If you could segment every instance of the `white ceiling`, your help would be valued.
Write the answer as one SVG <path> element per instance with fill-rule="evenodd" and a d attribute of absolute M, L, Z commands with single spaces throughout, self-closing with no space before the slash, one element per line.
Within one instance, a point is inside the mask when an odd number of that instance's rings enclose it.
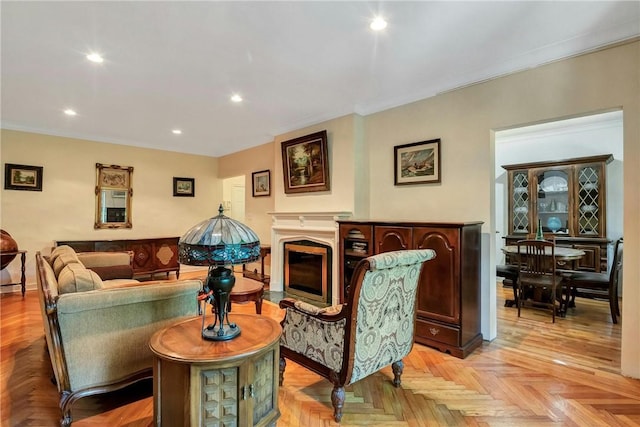
<path fill-rule="evenodd" d="M 215 156 L 223 155 L 272 141 L 275 135 L 350 113 L 365 115 L 487 79 L 536 66 L 640 35 L 640 1 L 508 2 L 239 2 L 19 2 L 1 1 L 1 127 L 122 144 Z M 385 31 L 373 33 L 367 25 L 376 13 L 384 16 L 389 24 Z M 84 58 L 90 52 L 102 53 L 106 62 L 95 65 Z M 228 98 L 237 91 L 245 101 L 233 105 Z M 74 108 L 79 114 L 70 118 L 62 113 L 65 108 Z M 182 129 L 183 135 L 171 134 L 173 128 Z"/>

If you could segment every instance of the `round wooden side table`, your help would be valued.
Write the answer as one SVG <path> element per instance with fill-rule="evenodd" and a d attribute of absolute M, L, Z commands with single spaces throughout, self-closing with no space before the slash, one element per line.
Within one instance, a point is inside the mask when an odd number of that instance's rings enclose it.
<path fill-rule="evenodd" d="M 237 280 L 229 296 L 228 311 L 231 313 L 232 303 L 245 303 L 255 301 L 256 311 L 257 314 L 261 314 L 262 302 L 264 292 L 263 288 L 265 284 L 252 280 Z"/>
<path fill-rule="evenodd" d="M 272 318 L 251 314 L 229 314 L 230 321 L 238 324 L 243 332 L 237 337 L 227 341 L 209 341 L 201 338 L 202 318 L 198 317 L 180 322 L 157 332 L 151 337 L 149 347 L 154 354 L 153 377 L 154 401 L 154 425 L 170 427 L 218 425 L 255 426 L 274 425 L 280 414 L 278 407 L 279 342 L 282 331 L 280 325 Z"/>

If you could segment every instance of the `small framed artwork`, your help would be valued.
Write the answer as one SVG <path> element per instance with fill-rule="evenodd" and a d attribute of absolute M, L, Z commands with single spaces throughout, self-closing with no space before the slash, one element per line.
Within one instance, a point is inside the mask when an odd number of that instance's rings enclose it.
<path fill-rule="evenodd" d="M 282 156 L 285 193 L 299 193 L 325 191 L 330 190 L 330 173 L 328 161 L 327 134 L 326 130 L 287 141 L 282 142 Z"/>
<path fill-rule="evenodd" d="M 394 185 L 405 185 L 431 183 L 441 183 L 441 175 L 440 138 L 427 141 L 419 142 L 396 146 L 394 148 Z"/>
<path fill-rule="evenodd" d="M 270 196 L 270 170 L 262 170 L 264 171 L 252 172 L 252 193 L 253 197 Z"/>
<path fill-rule="evenodd" d="M 5 163 L 5 183 L 4 188 L 10 190 L 42 191 L 43 179 L 43 167 L 13 164 Z"/>
<path fill-rule="evenodd" d="M 193 178 L 173 177 L 173 197 L 195 197 L 195 179 Z"/>

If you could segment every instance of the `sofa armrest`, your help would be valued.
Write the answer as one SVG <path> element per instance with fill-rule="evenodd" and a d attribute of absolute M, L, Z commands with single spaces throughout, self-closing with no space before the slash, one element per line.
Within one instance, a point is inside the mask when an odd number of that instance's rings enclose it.
<path fill-rule="evenodd" d="M 326 321 L 336 321 L 342 318 L 347 317 L 348 313 L 346 309 L 347 305 L 343 304 L 321 308 L 308 303 L 290 298 L 282 299 L 279 304 L 280 308 L 285 309 L 292 308 L 306 315 Z"/>
<path fill-rule="evenodd" d="M 343 310 L 335 315 L 318 314 L 312 315 L 294 306 L 293 301 L 280 301 L 280 307 L 286 310 L 285 316 L 281 323 L 283 331 L 280 342 L 281 352 L 285 349 L 299 354 L 320 364 L 336 372 L 340 372 L 342 368 L 347 324 L 347 319 Z"/>
<path fill-rule="evenodd" d="M 121 252 L 81 252 L 77 253 L 78 258 L 85 267 L 94 271 L 99 275 L 102 280 L 121 279 L 129 279 L 133 278 L 133 251 L 123 251 Z"/>

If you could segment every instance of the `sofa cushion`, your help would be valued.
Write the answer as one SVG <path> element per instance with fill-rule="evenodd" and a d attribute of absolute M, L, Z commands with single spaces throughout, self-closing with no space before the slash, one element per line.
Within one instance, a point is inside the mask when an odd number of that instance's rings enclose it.
<path fill-rule="evenodd" d="M 62 246 L 55 247 L 52 251 L 49 257 L 49 262 L 50 262 L 52 266 L 56 258 L 60 255 L 64 253 L 75 253 L 74 249 L 67 245 L 60 245 Z"/>
<path fill-rule="evenodd" d="M 53 269 L 56 277 L 60 277 L 59 276 L 64 267 L 70 264 L 75 263 L 80 263 L 80 262 L 75 252 L 71 252 L 65 252 L 58 254 L 52 264 Z"/>
<path fill-rule="evenodd" d="M 89 291 L 103 288 L 103 283 L 97 273 L 84 267 L 81 263 L 70 263 L 63 268 L 58 277 L 58 282 L 59 294 Z"/>

